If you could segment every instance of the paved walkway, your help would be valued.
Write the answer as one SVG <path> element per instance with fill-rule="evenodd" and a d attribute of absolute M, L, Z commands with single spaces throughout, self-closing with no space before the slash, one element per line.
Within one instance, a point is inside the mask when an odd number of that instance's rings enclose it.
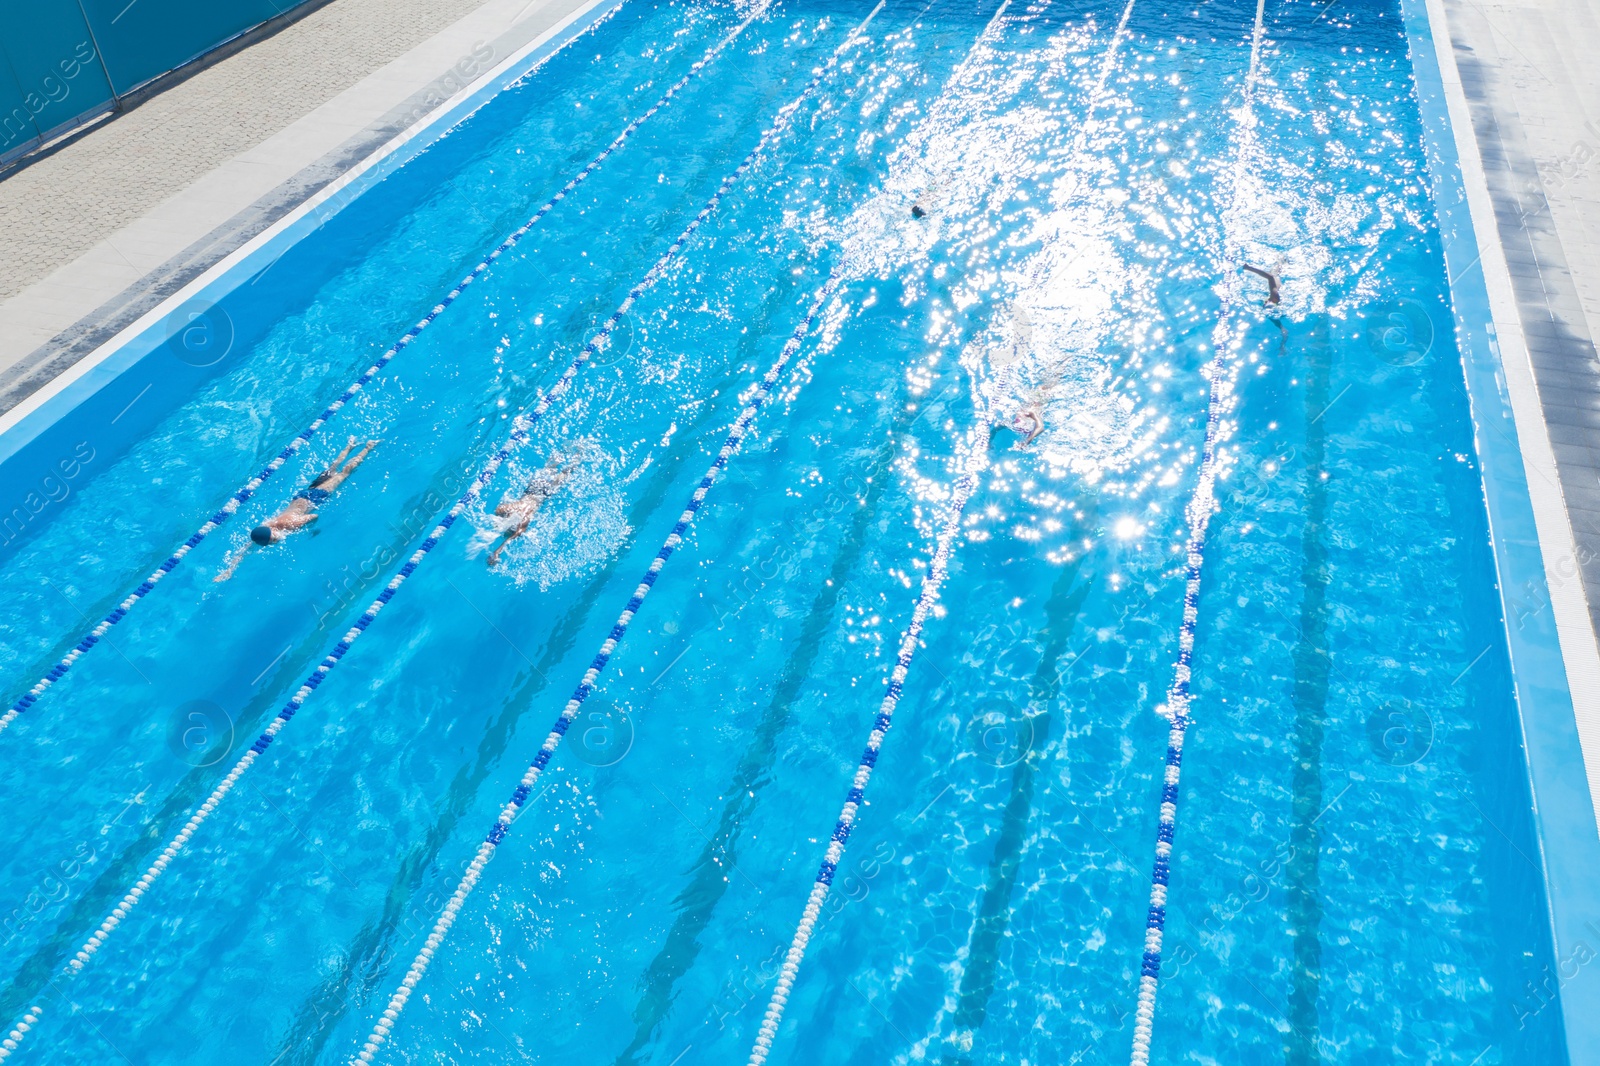
<path fill-rule="evenodd" d="M 1446 0 L 1448 26 L 1470 109 L 1516 301 L 1577 550 L 1576 569 L 1581 573 L 1592 627 L 1600 633 L 1600 367 L 1594 339 L 1600 335 L 1600 64 L 1600 5 L 1593 0 Z"/>
<path fill-rule="evenodd" d="M 18 406 L 111 337 L 468 85 L 582 6 L 581 0 L 337 0 L 0 181 L 0 416 Z"/>
<path fill-rule="evenodd" d="M 274 36 L 227 59 L 100 128 L 84 138 L 0 183 L 0 299 L 8 298 L 144 214 L 206 172 L 257 145 L 482 4 L 484 0 L 337 0 Z"/>

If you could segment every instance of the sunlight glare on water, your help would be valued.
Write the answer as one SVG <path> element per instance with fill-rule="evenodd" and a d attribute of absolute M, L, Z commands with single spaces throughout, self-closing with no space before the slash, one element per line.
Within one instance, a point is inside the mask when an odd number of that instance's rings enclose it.
<path fill-rule="evenodd" d="M 1403 32 L 1393 4 L 1268 2 L 1249 95 L 1255 3 L 908 2 L 776 4 L 475 283 L 246 506 L 0 738 L 4 1023 L 46 1007 L 14 1061 L 249 1063 L 347 1063 L 360 1048 L 578 680 L 586 675 L 745 404 L 819 292 L 818 316 L 696 516 L 437 952 L 378 1061 L 696 1066 L 747 1057 L 965 468 L 983 468 L 769 1063 L 1122 1063 L 1131 1046 L 1193 506 L 1218 350 L 1221 453 L 1207 540 L 1152 1062 L 1559 1064 L 1556 1010 L 1532 1009 L 1522 989 L 1550 959 L 1542 898 L 1521 854 L 1537 850 L 1473 440 Z M 15 697 L 462 276 L 757 6 L 630 2 L 353 203 L 226 303 L 240 336 L 211 379 L 127 448 L 96 453 L 94 476 L 0 557 L 0 661 Z M 787 105 L 793 113 L 546 415 L 64 992 L 51 982 L 506 439 Z M 227 554 L 337 454 L 346 434 L 382 441 L 306 533 L 246 556 L 231 581 L 215 582 Z M 513 499 L 553 456 L 575 462 L 495 568 L 485 564 Z M 221 724 L 221 754 L 185 747 L 196 706 Z M 1278 277 L 1276 307 L 1246 263 Z"/>

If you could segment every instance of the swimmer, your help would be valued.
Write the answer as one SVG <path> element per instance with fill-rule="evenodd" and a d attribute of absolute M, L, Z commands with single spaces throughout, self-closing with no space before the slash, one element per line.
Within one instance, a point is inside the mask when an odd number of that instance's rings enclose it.
<path fill-rule="evenodd" d="M 312 479 L 309 485 L 294 495 L 288 505 L 253 529 L 250 535 L 251 543 L 239 548 L 226 562 L 224 568 L 214 580 L 220 582 L 230 579 L 251 546 L 267 546 L 280 541 L 308 525 L 318 517 L 315 508 L 331 499 L 334 492 L 365 459 L 379 441 L 370 439 L 364 448 L 347 464 L 340 468 L 356 444 L 356 437 L 350 436 L 344 449 L 330 465 Z"/>
<path fill-rule="evenodd" d="M 1042 433 L 1045 427 L 1039 402 L 1034 402 L 1016 413 L 1012 418 L 1009 428 L 1022 438 L 1020 446 L 1026 449 Z"/>
<path fill-rule="evenodd" d="M 520 496 L 514 496 L 508 491 L 494 510 L 495 515 L 505 520 L 501 528 L 501 539 L 488 556 L 487 565 L 492 568 L 498 564 L 501 553 L 510 542 L 524 535 L 543 502 L 553 495 L 569 475 L 570 467 L 578 461 L 578 455 L 566 457 L 552 455 L 545 465 L 531 477 Z"/>
<path fill-rule="evenodd" d="M 914 219 L 920 220 L 926 217 L 934 205 L 934 200 L 944 183 L 942 178 L 927 187 L 911 207 L 911 214 Z"/>
<path fill-rule="evenodd" d="M 1259 276 L 1268 282 L 1269 294 L 1267 298 L 1267 304 L 1275 306 L 1280 303 L 1280 296 L 1279 281 L 1276 275 L 1265 270 L 1243 263 L 1243 269 Z"/>

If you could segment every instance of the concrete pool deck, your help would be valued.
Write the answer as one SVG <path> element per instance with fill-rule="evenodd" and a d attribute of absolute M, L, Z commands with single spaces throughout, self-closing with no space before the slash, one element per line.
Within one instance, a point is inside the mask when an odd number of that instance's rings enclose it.
<path fill-rule="evenodd" d="M 407 130 L 419 125 L 462 91 L 585 5 L 583 0 L 336 0 L 252 47 L 239 52 L 0 179 L 0 416 L 19 406 L 130 324 Z"/>
<path fill-rule="evenodd" d="M 1594 339 L 1600 335 L 1600 71 L 1589 64 L 1600 41 L 1600 5 L 1591 0 L 1555 5 L 1546 0 L 1429 0 L 1429 14 L 1443 66 L 1453 66 L 1460 113 L 1452 113 L 1469 200 L 1475 185 L 1482 199 L 1472 207 L 1481 255 L 1472 267 L 1457 271 L 1452 284 L 1478 269 L 1489 292 L 1494 327 L 1539 528 L 1547 588 L 1527 593 L 1506 589 L 1510 625 L 1548 610 L 1555 619 L 1595 809 L 1600 810 L 1600 443 L 1600 365 Z"/>

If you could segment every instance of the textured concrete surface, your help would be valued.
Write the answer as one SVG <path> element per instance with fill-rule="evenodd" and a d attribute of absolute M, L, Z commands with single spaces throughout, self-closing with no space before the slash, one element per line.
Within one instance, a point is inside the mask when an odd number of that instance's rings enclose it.
<path fill-rule="evenodd" d="M 484 0 L 337 0 L 276 35 L 225 60 L 0 183 L 0 299 L 8 298 L 142 215 L 208 171 L 255 146 L 483 4 Z"/>
<path fill-rule="evenodd" d="M 587 0 L 337 0 L 278 34 L 221 62 L 0 182 L 0 415 L 15 410 L 66 374 L 96 348 L 522 48 L 581 8 Z"/>
<path fill-rule="evenodd" d="M 1557 560 L 1581 573 L 1592 628 L 1600 636 L 1600 365 L 1594 339 L 1600 335 L 1600 63 L 1600 3 L 1595 0 L 1445 0 L 1447 25 L 1479 146 L 1502 245 L 1577 551 L 1577 560 Z"/>

